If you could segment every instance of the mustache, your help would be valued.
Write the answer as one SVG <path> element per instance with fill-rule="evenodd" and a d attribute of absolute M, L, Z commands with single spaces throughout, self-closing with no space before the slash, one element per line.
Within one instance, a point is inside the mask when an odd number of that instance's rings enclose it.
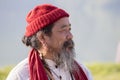
<path fill-rule="evenodd" d="M 73 40 L 67 40 L 69 41 L 65 41 L 63 47 L 66 48 L 73 49 L 74 48 L 74 44 Z"/>

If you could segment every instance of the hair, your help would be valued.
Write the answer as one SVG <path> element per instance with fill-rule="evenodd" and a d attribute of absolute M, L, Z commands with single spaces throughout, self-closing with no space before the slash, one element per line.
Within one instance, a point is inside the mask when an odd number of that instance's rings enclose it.
<path fill-rule="evenodd" d="M 39 49 L 43 46 L 42 45 L 38 39 L 37 36 L 38 33 L 41 32 L 46 35 L 49 36 L 53 35 L 52 34 L 52 29 L 54 25 L 55 24 L 52 24 L 48 25 L 43 28 L 31 36 L 29 37 L 23 36 L 22 40 L 23 44 L 26 44 L 24 45 L 29 46 L 35 49 Z"/>

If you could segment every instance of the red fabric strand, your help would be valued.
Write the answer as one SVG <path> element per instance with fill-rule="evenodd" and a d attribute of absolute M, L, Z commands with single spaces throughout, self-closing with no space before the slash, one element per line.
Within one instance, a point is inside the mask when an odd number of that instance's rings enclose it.
<path fill-rule="evenodd" d="M 30 80 L 48 80 L 47 76 L 41 61 L 38 51 L 34 49 L 32 49 L 29 56 L 29 66 L 30 76 Z"/>
<path fill-rule="evenodd" d="M 78 66 L 79 70 L 75 71 L 72 72 L 74 76 L 75 80 L 88 80 L 88 79 L 86 75 L 83 70 L 77 62 L 75 60 L 75 64 Z"/>

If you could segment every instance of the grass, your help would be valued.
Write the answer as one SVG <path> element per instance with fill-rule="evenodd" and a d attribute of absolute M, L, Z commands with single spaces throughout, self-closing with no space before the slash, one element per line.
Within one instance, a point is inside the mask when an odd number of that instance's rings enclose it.
<path fill-rule="evenodd" d="M 87 66 L 90 70 L 93 76 L 94 80 L 120 80 L 120 64 L 110 63 L 94 63 L 92 64 L 86 64 Z M 13 67 L 14 66 L 6 66 L 8 67 L 0 68 L 0 80 L 5 80 L 9 72 Z"/>
<path fill-rule="evenodd" d="M 87 66 L 90 70 L 93 76 L 94 80 L 120 80 L 120 64 L 110 63 L 101 63 L 97 64 L 99 63 L 96 63 L 92 64 L 87 64 Z"/>
<path fill-rule="evenodd" d="M 8 74 L 13 67 L 11 66 L 7 66 L 3 68 L 0 68 L 0 80 L 5 80 Z"/>

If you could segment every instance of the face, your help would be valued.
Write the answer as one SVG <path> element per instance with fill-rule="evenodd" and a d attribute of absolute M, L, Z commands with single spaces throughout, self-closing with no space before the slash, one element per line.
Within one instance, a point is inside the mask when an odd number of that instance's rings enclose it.
<path fill-rule="evenodd" d="M 52 30 L 52 34 L 49 38 L 48 36 L 47 43 L 49 47 L 51 47 L 58 52 L 59 52 L 61 48 L 64 44 L 66 41 L 71 40 L 72 40 L 73 36 L 70 31 L 71 31 L 71 25 L 69 21 L 68 17 L 63 17 L 65 18 L 62 18 L 54 23 L 54 25 Z"/>

